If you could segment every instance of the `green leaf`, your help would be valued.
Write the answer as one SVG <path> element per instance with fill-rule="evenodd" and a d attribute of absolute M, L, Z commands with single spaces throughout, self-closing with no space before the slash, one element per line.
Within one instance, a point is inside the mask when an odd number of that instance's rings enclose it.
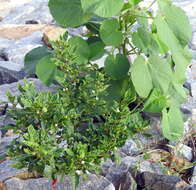
<path fill-rule="evenodd" d="M 169 27 L 173 32 L 178 39 L 182 46 L 186 46 L 189 42 L 191 40 L 192 34 L 192 30 L 191 26 L 189 22 L 189 19 L 185 13 L 181 8 L 177 7 L 170 2 L 168 1 L 163 0 L 159 0 L 158 3 L 162 14 Z"/>
<path fill-rule="evenodd" d="M 89 46 L 90 52 L 90 58 L 89 56 L 90 60 L 92 60 L 93 61 L 98 59 L 102 57 L 103 56 L 105 52 L 104 48 L 105 46 L 103 42 L 102 42 L 100 38 L 93 36 L 94 37 L 90 37 L 87 41 Z"/>
<path fill-rule="evenodd" d="M 161 89 L 163 93 L 167 93 L 169 86 L 172 80 L 172 70 L 170 64 L 166 62 L 167 61 L 163 59 L 158 56 L 157 56 L 154 55 L 149 58 L 149 63 L 151 64 L 148 64 L 149 69 L 153 82 L 153 83 L 155 87 Z"/>
<path fill-rule="evenodd" d="M 186 80 L 185 73 L 187 67 L 189 63 L 189 59 L 187 59 L 187 54 L 176 37 L 172 31 L 169 27 L 164 18 L 159 14 L 158 14 L 155 20 L 155 23 L 157 27 L 157 32 L 159 37 L 161 41 L 165 43 L 169 49 L 170 49 L 173 56 L 173 59 L 175 63 L 175 77 L 177 81 L 182 83 Z"/>
<path fill-rule="evenodd" d="M 79 64 L 87 63 L 89 59 L 90 55 L 90 50 L 88 45 L 86 41 L 80 37 L 76 37 L 78 36 L 70 38 L 68 42 L 74 52 L 75 52 L 76 56 L 76 62 Z"/>
<path fill-rule="evenodd" d="M 148 32 L 143 28 L 141 27 L 139 28 L 138 29 L 136 33 L 135 31 L 132 35 L 133 44 L 138 48 L 140 49 L 147 54 L 148 47 L 151 41 L 151 39 Z"/>
<path fill-rule="evenodd" d="M 129 3 L 132 5 L 136 5 L 143 0 L 129 0 Z"/>
<path fill-rule="evenodd" d="M 174 105 L 172 105 L 169 110 L 168 112 L 166 108 L 165 108 L 162 113 L 162 127 L 163 135 L 168 139 L 172 141 L 175 141 L 180 139 L 183 135 L 183 124 L 184 126 L 182 115 L 180 111 L 180 108 Z"/>
<path fill-rule="evenodd" d="M 135 59 L 135 60 L 132 67 L 131 73 L 132 81 L 134 85 L 136 91 L 139 95 L 140 97 L 144 98 L 148 97 L 149 94 L 153 87 L 151 76 L 148 68 L 147 63 L 144 58 L 145 57 L 139 56 Z"/>
<path fill-rule="evenodd" d="M 91 18 L 91 14 L 87 13 L 84 13 L 81 6 L 81 1 L 79 0 L 50 0 L 49 3 L 49 5 L 50 11 L 55 20 L 61 25 L 67 27 L 75 27 L 85 23 Z"/>
<path fill-rule="evenodd" d="M 163 95 L 160 90 L 155 88 L 152 92 L 150 96 L 144 105 L 144 111 L 147 112 L 154 113 L 158 113 L 162 112 L 163 108 L 166 107 L 167 103 L 167 99 L 166 96 Z"/>
<path fill-rule="evenodd" d="M 52 167 L 48 165 L 46 165 L 44 169 L 44 177 L 46 177 L 50 179 L 52 178 Z"/>
<path fill-rule="evenodd" d="M 57 71 L 57 67 L 56 66 L 51 60 L 52 56 L 46 56 L 42 58 L 38 63 L 36 67 L 36 74 L 38 77 L 44 84 L 49 85 L 52 83 L 55 77 Z"/>
<path fill-rule="evenodd" d="M 117 19 L 107 19 L 109 20 L 105 20 L 102 24 L 100 28 L 100 34 L 101 38 L 106 45 L 119 46 L 123 41 L 123 35 L 121 31 L 119 31 L 120 27 L 120 26 Z"/>
<path fill-rule="evenodd" d="M 124 3 L 123 0 L 91 0 L 81 0 L 83 10 L 86 12 L 94 13 L 99 16 L 102 17 L 111 17 L 116 15 L 120 12 L 123 7 Z"/>
<path fill-rule="evenodd" d="M 24 64 L 24 69 L 27 74 L 35 74 L 36 66 L 38 64 L 39 60 L 46 56 L 51 54 L 51 52 L 47 47 L 43 46 L 39 47 L 38 47 L 32 50 L 26 54 Z"/>
<path fill-rule="evenodd" d="M 116 56 L 110 55 L 107 57 L 104 64 L 105 64 L 105 70 L 108 75 L 110 75 L 110 77 L 114 80 L 118 80 L 123 78 L 127 76 L 128 73 L 130 68 L 130 64 L 128 59 L 127 58 L 127 57 L 122 54 L 117 54 Z"/>

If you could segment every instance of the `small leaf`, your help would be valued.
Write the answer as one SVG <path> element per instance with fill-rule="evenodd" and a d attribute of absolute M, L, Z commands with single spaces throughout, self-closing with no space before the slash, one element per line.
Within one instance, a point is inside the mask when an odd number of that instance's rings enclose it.
<path fill-rule="evenodd" d="M 118 80 L 123 78 L 126 77 L 129 71 L 130 66 L 129 61 L 126 56 L 125 56 L 121 54 L 117 54 L 116 56 L 111 55 L 106 58 L 105 63 L 105 70 L 108 75 L 110 75 L 110 77 L 114 80 Z"/>
<path fill-rule="evenodd" d="M 42 58 L 39 62 L 36 67 L 36 73 L 39 78 L 44 84 L 49 85 L 52 83 L 55 77 L 57 69 L 56 65 L 51 61 L 52 56 L 46 56 Z"/>
<path fill-rule="evenodd" d="M 99 16 L 102 17 L 111 17 L 117 15 L 123 7 L 124 3 L 123 0 L 91 0 L 81 0 L 83 10 L 86 12 L 94 13 Z"/>
<path fill-rule="evenodd" d="M 24 69 L 27 74 L 35 74 L 36 66 L 40 60 L 41 59 L 46 56 L 51 54 L 51 52 L 47 47 L 43 46 L 39 47 L 38 47 L 32 50 L 26 54 L 24 64 Z"/>
<path fill-rule="evenodd" d="M 134 85 L 136 91 L 139 95 L 140 97 L 144 98 L 148 97 L 149 94 L 153 87 L 151 76 L 146 62 L 144 58 L 141 56 L 140 56 L 136 58 L 133 64 L 131 72 L 132 81 Z"/>
<path fill-rule="evenodd" d="M 122 43 L 123 39 L 123 35 L 121 31 L 119 30 L 120 26 L 117 19 L 108 19 L 110 20 L 105 20 L 102 24 L 100 28 L 100 34 L 101 38 L 106 45 L 118 46 Z"/>

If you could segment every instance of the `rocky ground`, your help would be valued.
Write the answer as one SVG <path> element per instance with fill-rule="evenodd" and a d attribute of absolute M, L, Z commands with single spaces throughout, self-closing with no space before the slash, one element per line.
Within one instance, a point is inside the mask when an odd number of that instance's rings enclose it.
<path fill-rule="evenodd" d="M 187 81 L 186 86 L 190 91 L 190 95 L 186 104 L 182 105 L 182 110 L 185 114 L 188 120 L 185 124 L 185 134 L 183 139 L 177 143 L 169 142 L 164 139 L 161 134 L 159 118 L 152 117 L 151 128 L 145 132 L 152 134 L 152 137 L 147 137 L 140 134 L 129 140 L 119 151 L 122 158 L 121 164 L 117 165 L 109 160 L 102 165 L 102 173 L 100 176 L 90 175 L 88 181 L 82 181 L 78 189 L 81 190 L 134 190 L 138 189 L 159 190 L 192 190 L 196 189 L 196 167 L 193 166 L 196 159 L 196 133 L 195 129 L 196 125 L 196 33 L 196 0 L 174 0 L 176 4 L 184 9 L 189 17 L 193 28 L 193 38 L 190 44 L 194 57 L 191 65 L 187 70 Z M 54 87 L 48 88 L 42 85 L 39 80 L 31 78 L 24 73 L 24 55 L 29 51 L 34 48 L 47 43 L 47 39 L 54 39 L 65 30 L 56 26 L 49 12 L 47 5 L 48 0 L 0 0 L 0 102 L 4 102 L 7 100 L 6 91 L 10 90 L 12 94 L 18 94 L 17 85 L 22 82 L 23 78 L 28 77 L 28 80 L 34 82 L 38 90 L 49 90 Z M 0 104 L 0 190 L 48 190 L 52 189 L 50 181 L 44 178 L 29 178 L 25 169 L 23 170 L 18 170 L 11 167 L 12 161 L 3 158 L 6 152 L 6 148 L 16 136 L 10 131 L 2 130 L 3 126 L 10 125 L 14 125 L 15 122 L 6 117 L 6 109 L 10 106 L 5 104 Z M 57 185 L 57 190 L 72 190 L 70 177 L 66 177 L 64 182 Z M 80 34 L 82 30 L 69 29 L 70 35 Z"/>

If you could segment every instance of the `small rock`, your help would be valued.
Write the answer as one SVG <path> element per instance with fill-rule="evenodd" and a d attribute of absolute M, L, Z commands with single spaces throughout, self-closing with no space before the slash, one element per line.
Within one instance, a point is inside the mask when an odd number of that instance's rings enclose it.
<path fill-rule="evenodd" d="M 184 190 L 196 190 L 196 184 L 192 185 L 191 185 L 187 188 Z"/>
<path fill-rule="evenodd" d="M 14 83 L 1 85 L 0 88 L 0 102 L 7 102 L 8 100 L 8 99 L 6 95 L 7 90 L 8 91 L 14 96 L 19 95 L 20 91 L 19 93 L 18 86 L 19 84 L 23 85 L 24 83 L 24 81 L 22 80 L 19 81 Z M 32 82 L 35 86 L 38 92 L 39 91 L 54 91 L 57 86 L 53 85 L 52 85 L 49 87 L 48 87 L 43 84 L 42 84 L 40 80 L 36 79 L 35 79 L 30 78 L 25 81 L 30 82 Z"/>
<path fill-rule="evenodd" d="M 131 156 L 139 154 L 141 152 L 138 147 L 138 146 L 134 140 L 130 139 L 128 139 L 125 144 L 120 150 L 121 151 L 128 156 Z"/>
<path fill-rule="evenodd" d="M 102 168 L 101 175 L 105 176 L 108 172 L 111 166 L 112 168 L 112 166 L 116 164 L 113 162 L 112 161 L 112 160 L 109 159 L 107 160 L 102 164 L 101 165 L 101 170 Z"/>
<path fill-rule="evenodd" d="M 5 114 L 8 107 L 8 104 L 4 103 L 6 104 L 2 103 L 2 105 L 0 101 L 0 117 L 1 115 L 5 115 Z"/>
<path fill-rule="evenodd" d="M 55 41 L 59 39 L 61 35 L 62 36 L 67 30 L 66 29 L 59 27 L 51 26 L 49 26 L 44 29 L 43 40 L 46 45 L 50 47 L 51 46 L 50 42 L 53 41 Z"/>
<path fill-rule="evenodd" d="M 192 95 L 194 100 L 196 100 L 196 81 L 191 84 Z"/>
<path fill-rule="evenodd" d="M 188 185 L 178 177 L 175 176 L 161 175 L 154 173 L 146 172 L 144 172 L 140 174 L 136 177 L 137 184 L 141 187 L 139 188 L 145 188 L 148 190 L 183 190 L 188 187 Z"/>
<path fill-rule="evenodd" d="M 191 161 L 193 157 L 192 151 L 191 147 L 188 146 L 183 144 L 179 144 L 175 149 L 175 155 L 178 156 L 182 157 L 188 160 L 189 161 Z"/>
<path fill-rule="evenodd" d="M 2 128 L 9 125 L 14 126 L 15 125 L 15 121 L 11 119 L 4 115 L 2 116 L 0 116 L 0 132 L 1 130 L 3 137 L 6 133 L 8 131 Z"/>
<path fill-rule="evenodd" d="M 190 184 L 193 184 L 191 185 L 196 184 L 196 165 L 193 170 L 192 178 L 191 179 Z"/>

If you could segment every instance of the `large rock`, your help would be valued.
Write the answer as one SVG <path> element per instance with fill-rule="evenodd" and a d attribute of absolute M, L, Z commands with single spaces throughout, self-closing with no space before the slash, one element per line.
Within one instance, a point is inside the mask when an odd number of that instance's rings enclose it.
<path fill-rule="evenodd" d="M 3 19 L 0 24 L 2 25 L 7 24 L 24 24 L 28 21 L 31 20 L 36 21 L 41 24 L 48 24 L 52 23 L 53 19 L 50 13 L 48 6 L 48 0 L 33 0 L 29 2 L 20 6 L 15 7 L 10 13 L 10 14 Z"/>
<path fill-rule="evenodd" d="M 8 100 L 6 93 L 8 91 L 14 96 L 19 94 L 20 93 L 18 89 L 18 85 L 20 84 L 23 85 L 24 83 L 24 81 L 22 80 L 19 81 L 14 83 L 1 85 L 0 88 L 0 102 L 7 102 Z M 49 87 L 48 87 L 43 84 L 42 84 L 40 80 L 36 79 L 34 79 L 30 78 L 25 81 L 34 83 L 35 86 L 38 91 L 52 91 L 58 86 L 53 85 Z"/>
<path fill-rule="evenodd" d="M 159 175 L 154 173 L 147 172 L 143 172 L 143 173 L 138 175 L 136 179 L 137 183 L 139 184 L 140 188 L 144 188 L 147 190 L 185 190 L 188 186 L 187 184 L 178 177 L 174 176 L 163 175 Z"/>
<path fill-rule="evenodd" d="M 8 60 L 13 62 L 17 64 L 19 64 L 20 68 L 23 68 L 24 64 L 24 58 L 27 53 L 31 50 L 39 46 L 41 46 L 43 45 L 42 40 L 43 33 L 41 31 L 37 31 L 28 36 L 24 37 L 19 40 L 15 41 L 11 46 L 4 50 L 4 52 L 7 56 Z"/>
<path fill-rule="evenodd" d="M 51 190 L 55 189 L 51 186 L 51 181 L 45 178 L 33 179 L 23 180 L 16 178 L 13 178 L 6 180 L 4 183 L 7 189 L 8 190 Z M 114 186 L 105 178 L 101 176 L 91 175 L 90 175 L 88 179 L 85 181 L 81 182 L 77 190 L 115 190 Z M 68 177 L 66 177 L 63 182 L 61 182 L 57 183 L 57 188 L 56 186 L 55 190 L 73 190 L 72 184 L 71 183 L 71 179 Z"/>

